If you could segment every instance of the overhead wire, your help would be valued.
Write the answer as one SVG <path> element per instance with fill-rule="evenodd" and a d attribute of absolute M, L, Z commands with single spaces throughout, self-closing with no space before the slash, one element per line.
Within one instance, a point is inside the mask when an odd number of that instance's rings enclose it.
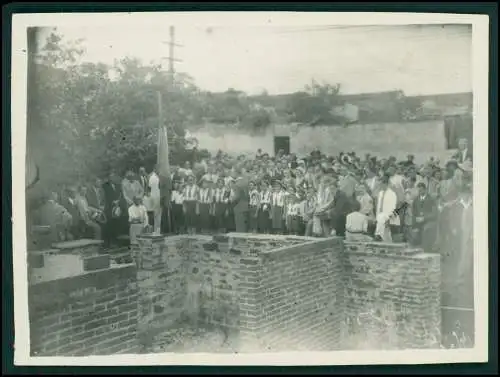
<path fill-rule="evenodd" d="M 307 28 L 309 29 L 302 28 L 294 30 L 282 31 L 277 31 L 273 34 L 281 35 L 316 32 L 333 31 L 339 32 L 344 35 L 348 35 L 365 34 L 370 35 L 375 32 L 380 32 L 397 31 L 397 26 L 380 26 L 376 25 L 370 26 L 360 25 L 354 26 L 332 26 L 313 28 Z M 402 38 L 419 41 L 435 40 L 436 36 L 434 35 L 425 35 L 425 29 L 417 30 L 410 30 L 406 29 L 401 32 L 412 32 L 413 35 L 403 35 Z M 473 33 L 466 31 L 453 31 L 449 30 L 442 34 L 449 38 L 471 37 Z"/>

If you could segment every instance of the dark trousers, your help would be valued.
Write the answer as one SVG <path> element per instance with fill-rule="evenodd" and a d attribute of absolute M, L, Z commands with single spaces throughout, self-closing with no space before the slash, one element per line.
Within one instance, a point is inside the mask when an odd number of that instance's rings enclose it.
<path fill-rule="evenodd" d="M 341 237 L 345 236 L 346 224 L 346 215 L 337 215 L 333 217 L 330 223 L 332 228 L 336 231 L 336 236 L 340 236 Z"/>
<path fill-rule="evenodd" d="M 147 211 L 148 221 L 148 223 L 150 226 L 154 226 L 154 211 Z"/>
<path fill-rule="evenodd" d="M 249 225 L 249 212 L 247 211 L 235 211 L 234 213 L 235 229 L 237 233 L 245 233 L 248 231 Z"/>
<path fill-rule="evenodd" d="M 180 234 L 183 230 L 185 225 L 183 208 L 182 204 L 172 204 L 171 210 L 171 214 L 172 230 L 175 234 Z"/>
<path fill-rule="evenodd" d="M 112 218 L 110 213 L 109 216 L 107 214 L 107 221 L 103 227 L 103 237 L 105 246 L 110 246 L 116 243 L 118 235 L 120 234 L 121 218 Z"/>

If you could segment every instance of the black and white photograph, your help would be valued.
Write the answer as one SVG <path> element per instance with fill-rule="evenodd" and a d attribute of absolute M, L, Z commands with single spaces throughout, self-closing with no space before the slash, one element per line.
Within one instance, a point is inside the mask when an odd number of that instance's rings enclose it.
<path fill-rule="evenodd" d="M 488 361 L 488 16 L 392 13 L 160 12 L 156 13 L 34 14 L 14 15 L 12 36 L 12 143 L 15 316 L 15 359 L 17 365 L 228 365 L 259 364 L 266 365 L 452 363 Z"/>

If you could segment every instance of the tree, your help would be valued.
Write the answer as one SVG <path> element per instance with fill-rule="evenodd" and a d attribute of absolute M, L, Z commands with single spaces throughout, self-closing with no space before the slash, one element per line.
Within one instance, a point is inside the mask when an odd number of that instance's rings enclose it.
<path fill-rule="evenodd" d="M 35 158 L 39 163 L 44 186 L 55 187 L 68 183 L 87 182 L 94 175 L 105 175 L 111 168 L 121 174 L 126 169 L 136 169 L 142 165 L 151 166 L 155 163 L 158 122 L 157 90 L 163 93 L 165 120 L 170 127 L 169 136 L 173 158 L 181 156 L 184 148 L 183 137 L 183 127 L 191 108 L 198 109 L 202 107 L 197 103 L 197 89 L 185 74 L 178 82 L 182 84 L 174 89 L 170 85 L 169 76 L 155 64 L 145 65 L 136 59 L 127 58 L 117 61 L 111 65 L 78 62 L 83 51 L 77 43 L 66 42 L 55 30 L 34 53 L 30 65 L 28 109 L 28 142 L 34 151 Z M 109 72 L 115 73 L 113 79 Z"/>
<path fill-rule="evenodd" d="M 290 116 L 291 120 L 295 122 L 306 123 L 313 123 L 334 124 L 338 121 L 332 113 L 333 108 L 341 103 L 339 102 L 340 84 L 332 85 L 327 83 L 323 84 L 319 84 L 313 80 L 312 84 L 306 86 L 304 91 L 297 92 L 288 98 L 287 103 L 287 112 Z"/>

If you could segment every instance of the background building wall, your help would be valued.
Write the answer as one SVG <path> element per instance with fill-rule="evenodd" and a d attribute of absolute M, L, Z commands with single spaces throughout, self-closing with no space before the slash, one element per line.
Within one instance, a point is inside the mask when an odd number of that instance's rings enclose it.
<path fill-rule="evenodd" d="M 247 133 L 229 126 L 211 125 L 189 131 L 198 139 L 200 148 L 207 149 L 211 152 L 216 152 L 220 149 L 229 153 L 254 154 L 259 148 L 268 153 L 274 154 L 273 136 L 290 136 L 291 152 L 300 155 L 309 154 L 314 148 L 318 148 L 325 153 L 335 155 L 342 151 L 347 152 L 354 151 L 361 156 L 368 153 L 382 157 L 393 155 L 398 158 L 405 158 L 408 153 L 414 154 L 417 161 L 424 161 L 433 156 L 444 160 L 453 153 L 447 150 L 445 130 L 443 121 L 427 121 L 421 122 L 371 124 L 340 126 L 315 126 L 277 125 L 269 128 L 264 133 L 254 134 Z"/>

